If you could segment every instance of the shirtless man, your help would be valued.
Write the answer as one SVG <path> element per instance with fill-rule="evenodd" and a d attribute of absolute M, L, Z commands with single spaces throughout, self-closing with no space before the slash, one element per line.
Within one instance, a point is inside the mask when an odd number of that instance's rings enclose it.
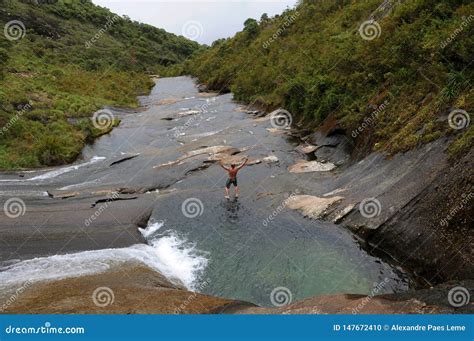
<path fill-rule="evenodd" d="M 222 163 L 222 161 L 219 162 L 219 165 L 228 172 L 229 177 L 226 184 L 225 189 L 225 198 L 229 200 L 229 190 L 231 186 L 231 184 L 233 184 L 235 188 L 235 197 L 239 197 L 239 190 L 237 180 L 237 175 L 238 171 L 246 165 L 248 161 L 248 158 L 244 159 L 246 160 L 239 166 L 237 168 L 235 164 L 231 164 L 230 168 L 225 167 Z"/>

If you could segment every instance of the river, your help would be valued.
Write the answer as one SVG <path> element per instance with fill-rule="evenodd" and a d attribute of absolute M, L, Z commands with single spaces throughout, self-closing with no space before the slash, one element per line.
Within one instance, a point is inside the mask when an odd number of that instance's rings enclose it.
<path fill-rule="evenodd" d="M 190 77 L 158 79 L 150 95 L 139 98 L 143 109 L 135 111 L 112 110 L 114 116 L 121 119 L 121 124 L 111 132 L 85 148 L 81 160 L 73 165 L 44 170 L 0 174 L 0 199 L 5 203 L 12 198 L 20 199 L 24 206 L 19 219 L 2 216 L 0 226 L 3 235 L 1 256 L 0 289 L 9 290 L 27 277 L 32 281 L 45 281 L 107 271 L 128 262 L 140 262 L 193 290 L 216 296 L 243 300 L 265 306 L 271 306 L 270 294 L 276 288 L 285 288 L 293 301 L 317 295 L 342 293 L 379 294 L 406 290 L 410 283 L 403 271 L 364 250 L 349 231 L 331 223 L 308 219 L 285 206 L 285 200 L 294 193 L 310 193 L 313 185 L 338 171 L 294 175 L 286 169 L 304 156 L 295 151 L 298 141 L 272 130 L 269 120 L 254 118 L 246 113 L 240 104 L 232 101 L 232 95 L 200 94 Z M 240 199 L 225 200 L 224 196 L 225 172 L 209 158 L 212 146 L 222 146 L 220 150 L 233 147 L 230 154 L 245 155 L 263 161 L 243 168 L 239 174 Z M 147 243 L 138 243 L 135 235 L 126 229 L 115 237 L 97 237 L 92 232 L 79 242 L 74 241 L 74 234 L 89 230 L 100 214 L 104 229 L 125 225 L 120 215 L 128 216 L 141 208 L 144 199 L 150 212 L 149 222 L 139 231 Z M 35 231 L 45 235 L 53 230 L 56 239 L 40 240 Z M 102 202 L 96 200 L 117 192 L 116 201 Z M 29 217 L 28 229 L 20 222 Z"/>

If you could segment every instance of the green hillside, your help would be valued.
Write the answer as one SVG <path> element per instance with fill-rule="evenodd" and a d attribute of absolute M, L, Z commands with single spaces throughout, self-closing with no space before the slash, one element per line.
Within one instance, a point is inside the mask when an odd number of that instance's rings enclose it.
<path fill-rule="evenodd" d="M 265 15 L 258 21 L 247 19 L 243 30 L 230 39 L 217 41 L 209 48 L 173 70 L 177 72 L 193 74 L 212 89 L 233 92 L 237 100 L 252 103 L 268 108 L 283 107 L 292 113 L 293 122 L 303 127 L 315 128 L 323 124 L 328 129 L 343 131 L 354 139 L 356 147 L 365 153 L 375 150 L 383 150 L 391 152 L 405 151 L 448 134 L 457 134 L 450 148 L 453 155 L 470 149 L 474 133 L 472 125 L 466 127 L 466 112 L 472 114 L 474 107 L 472 83 L 473 78 L 474 26 L 474 2 L 467 0 L 380 0 L 352 1 L 348 0 L 330 1 L 317 0 L 300 2 L 298 6 L 272 18 Z M 448 114 L 455 109 L 464 110 L 453 116 L 455 124 L 464 125 L 464 129 L 452 129 L 448 123 Z"/>
<path fill-rule="evenodd" d="M 148 74 L 160 73 L 163 67 L 181 62 L 198 48 L 198 44 L 151 26 L 134 22 L 125 17 L 120 17 L 103 8 L 96 6 L 89 0 L 0 0 L 0 27 L 2 31 L 0 38 L 0 169 L 8 169 L 60 164 L 74 161 L 85 143 L 107 132 L 118 122 L 114 120 L 102 127 L 96 128 L 89 120 L 93 113 L 105 105 L 126 106 L 136 106 L 136 96 L 148 92 L 152 84 Z"/>

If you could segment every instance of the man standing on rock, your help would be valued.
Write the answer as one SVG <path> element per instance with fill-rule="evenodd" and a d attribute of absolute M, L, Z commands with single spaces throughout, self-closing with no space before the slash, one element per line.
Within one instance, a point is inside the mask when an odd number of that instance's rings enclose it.
<path fill-rule="evenodd" d="M 222 161 L 219 161 L 219 165 L 228 172 L 229 177 L 226 184 L 225 189 L 225 198 L 229 200 L 229 191 L 231 184 L 233 184 L 235 188 L 235 197 L 237 198 L 239 195 L 239 190 L 237 180 L 237 175 L 238 171 L 246 165 L 248 161 L 248 158 L 244 159 L 246 160 L 239 166 L 237 168 L 235 164 L 231 164 L 230 168 L 225 167 L 222 163 Z"/>

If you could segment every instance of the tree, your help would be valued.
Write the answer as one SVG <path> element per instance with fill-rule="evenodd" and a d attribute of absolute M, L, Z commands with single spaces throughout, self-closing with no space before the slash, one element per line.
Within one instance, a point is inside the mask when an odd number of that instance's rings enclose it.
<path fill-rule="evenodd" d="M 256 36 L 259 32 L 259 27 L 258 23 L 255 19 L 249 18 L 244 23 L 244 32 L 245 32 L 251 37 L 252 37 Z"/>

